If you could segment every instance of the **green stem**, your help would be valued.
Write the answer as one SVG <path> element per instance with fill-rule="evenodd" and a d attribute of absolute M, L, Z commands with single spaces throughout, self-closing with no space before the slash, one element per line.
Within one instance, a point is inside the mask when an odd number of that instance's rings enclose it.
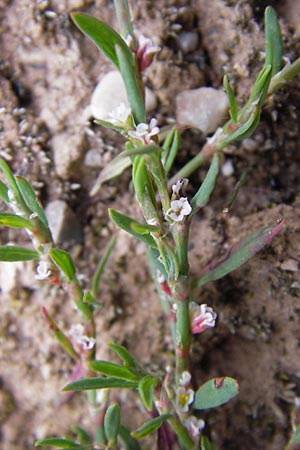
<path fill-rule="evenodd" d="M 191 438 L 187 430 L 184 426 L 176 416 L 174 416 L 169 419 L 168 418 L 168 422 L 175 433 L 178 437 L 182 446 L 183 446 L 184 450 L 195 450 L 195 444 Z"/>
<path fill-rule="evenodd" d="M 168 184 L 171 186 L 175 183 L 178 179 L 187 178 L 205 163 L 208 159 L 208 157 L 201 151 L 176 173 L 170 180 Z"/>
<path fill-rule="evenodd" d="M 286 83 L 292 79 L 296 76 L 300 74 L 300 56 L 294 63 L 290 64 L 288 64 L 279 72 L 272 78 L 269 88 L 268 93 L 270 95 L 277 91 L 279 89 Z"/>

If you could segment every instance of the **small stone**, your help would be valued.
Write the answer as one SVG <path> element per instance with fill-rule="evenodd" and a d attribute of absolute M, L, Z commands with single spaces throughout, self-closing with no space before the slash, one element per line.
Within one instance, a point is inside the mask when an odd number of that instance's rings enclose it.
<path fill-rule="evenodd" d="M 209 87 L 202 87 L 202 88 L 184 91 L 177 95 L 176 100 L 176 116 L 178 125 L 182 128 L 189 127 L 193 127 L 201 130 L 204 134 L 208 134 L 214 132 L 218 126 L 226 120 L 228 107 L 228 100 L 226 92 Z"/>
<path fill-rule="evenodd" d="M 102 165 L 102 159 L 100 154 L 98 150 L 96 149 L 91 149 L 86 153 L 84 161 L 85 166 L 93 168 L 100 168 Z"/>
<path fill-rule="evenodd" d="M 87 144 L 86 138 L 84 130 L 75 129 L 72 135 L 66 132 L 59 133 L 54 136 L 51 141 L 53 151 L 56 174 L 65 179 L 69 179 L 72 177 L 79 179 L 81 163 L 83 159 Z"/>
<path fill-rule="evenodd" d="M 221 173 L 222 171 L 223 176 L 228 177 L 232 175 L 233 175 L 234 171 L 234 167 L 232 163 L 232 161 L 228 160 L 223 164 L 221 168 Z"/>
<path fill-rule="evenodd" d="M 10 294 L 18 285 L 19 283 L 18 276 L 19 272 L 23 270 L 23 263 L 21 262 L 1 262 L 0 265 L 0 279 L 1 293 L 4 295 Z"/>
<path fill-rule="evenodd" d="M 296 272 L 300 271 L 299 270 L 299 266 L 298 261 L 295 260 L 291 258 L 286 260 L 281 263 L 280 268 L 285 271 Z"/>
<path fill-rule="evenodd" d="M 122 103 L 129 107 L 125 86 L 121 74 L 117 71 L 111 71 L 106 74 L 97 85 L 92 95 L 90 109 L 92 116 L 101 120 L 107 120 L 108 114 L 115 109 Z M 157 101 L 155 95 L 150 89 L 146 88 L 145 97 L 146 95 L 146 109 L 148 113 L 156 107 Z"/>
<path fill-rule="evenodd" d="M 192 32 L 182 31 L 179 35 L 179 44 L 181 49 L 184 53 L 188 53 L 193 52 L 197 48 L 199 41 L 198 35 L 196 32 Z"/>
<path fill-rule="evenodd" d="M 49 224 L 55 243 L 72 242 L 82 242 L 83 238 L 83 234 L 81 226 L 76 216 L 67 203 L 61 200 L 57 200 L 49 202 L 45 209 L 45 213 L 48 220 Z"/>

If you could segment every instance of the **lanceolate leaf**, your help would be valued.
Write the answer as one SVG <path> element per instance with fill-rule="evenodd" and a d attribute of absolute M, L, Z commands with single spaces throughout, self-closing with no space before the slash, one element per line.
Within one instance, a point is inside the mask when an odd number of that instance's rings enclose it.
<path fill-rule="evenodd" d="M 90 361 L 92 362 L 88 362 L 88 367 L 94 371 L 101 373 L 107 376 L 118 378 L 130 381 L 138 381 L 139 377 L 133 373 L 127 368 L 123 366 L 107 361 Z"/>
<path fill-rule="evenodd" d="M 280 71 L 282 64 L 282 41 L 280 27 L 276 13 L 272 7 L 268 6 L 265 11 L 265 29 L 266 51 L 266 56 L 265 65 L 272 65 L 272 77 L 278 72 Z"/>
<path fill-rule="evenodd" d="M 80 444 L 85 445 L 90 445 L 92 444 L 92 440 L 88 433 L 82 428 L 77 425 L 72 425 L 71 428 L 76 434 L 77 436 L 77 440 Z"/>
<path fill-rule="evenodd" d="M 132 368 L 137 368 L 138 366 L 137 362 L 124 346 L 117 344 L 113 342 L 109 342 L 108 345 L 113 352 L 122 360 L 125 367 Z"/>
<path fill-rule="evenodd" d="M 117 56 L 115 49 L 115 46 L 118 45 L 122 48 L 127 58 L 132 60 L 132 55 L 127 45 L 121 36 L 113 29 L 110 26 L 94 17 L 81 13 L 72 13 L 71 17 L 76 25 L 85 35 L 91 39 L 102 53 L 119 69 L 119 64 Z"/>
<path fill-rule="evenodd" d="M 142 224 L 127 216 L 111 208 L 109 210 L 109 214 L 113 222 L 119 227 L 138 239 L 144 242 L 151 247 L 156 249 L 157 245 L 151 235 L 149 234 L 140 233 L 134 230 L 134 226 L 138 227 L 142 227 Z"/>
<path fill-rule="evenodd" d="M 125 426 L 121 425 L 119 431 L 119 437 L 121 440 L 124 446 L 125 450 L 141 450 L 141 448 L 138 441 L 132 437 L 129 431 Z"/>
<path fill-rule="evenodd" d="M 0 168 L 4 174 L 13 192 L 17 202 L 18 202 L 19 206 L 26 209 L 26 206 L 24 202 L 15 177 L 8 166 L 4 160 L 0 158 Z"/>
<path fill-rule="evenodd" d="M 79 449 L 84 450 L 84 448 L 79 444 L 69 439 L 63 438 L 46 438 L 48 439 L 39 440 L 35 442 L 35 446 L 37 447 L 42 446 L 51 446 L 56 448 L 67 449 Z"/>
<path fill-rule="evenodd" d="M 0 199 L 2 199 L 5 203 L 9 203 L 8 191 L 8 187 L 1 181 L 0 182 Z"/>
<path fill-rule="evenodd" d="M 194 402 L 192 406 L 195 409 L 202 410 L 216 407 L 226 403 L 237 395 L 239 391 L 239 386 L 236 380 L 232 378 L 228 377 L 221 377 L 219 378 L 215 378 L 208 381 L 199 388 L 196 393 Z"/>
<path fill-rule="evenodd" d="M 46 228 L 48 228 L 49 227 L 47 219 L 44 212 L 37 199 L 34 190 L 31 185 L 25 178 L 18 176 L 17 175 L 16 180 L 18 187 L 27 206 L 33 213 L 37 215 L 39 219 Z"/>
<path fill-rule="evenodd" d="M 216 183 L 216 179 L 219 171 L 219 167 L 220 157 L 217 153 L 215 153 L 212 160 L 210 167 L 203 182 L 200 187 L 200 188 L 191 201 L 191 205 L 193 209 L 190 217 L 194 214 L 201 208 L 205 206 L 209 200 L 211 193 L 212 193 Z"/>
<path fill-rule="evenodd" d="M 164 414 L 146 422 L 142 425 L 134 432 L 131 433 L 133 437 L 139 439 L 145 436 L 150 434 L 160 428 L 160 427 L 163 423 L 165 421 L 172 416 L 169 414 Z"/>
<path fill-rule="evenodd" d="M 151 411 L 153 407 L 153 402 L 154 390 L 157 384 L 158 384 L 158 380 L 149 375 L 147 375 L 140 381 L 138 389 L 139 394 L 145 407 L 148 411 Z"/>
<path fill-rule="evenodd" d="M 210 281 L 219 279 L 236 269 L 246 262 L 266 245 L 270 242 L 273 237 L 277 235 L 284 225 L 285 221 L 282 219 L 272 225 L 264 227 L 253 233 L 247 237 L 239 244 L 233 247 L 231 251 L 224 258 L 213 265 L 209 265 L 205 270 L 205 274 L 196 282 L 196 286 L 201 286 Z"/>
<path fill-rule="evenodd" d="M 117 440 L 119 432 L 120 426 L 120 406 L 117 404 L 113 405 L 111 405 L 107 410 L 104 419 L 104 426 L 105 434 L 109 442 L 109 447 L 113 446 L 114 447 L 115 447 Z"/>
<path fill-rule="evenodd" d="M 15 228 L 27 228 L 27 229 L 31 230 L 33 229 L 33 225 L 31 221 L 17 215 L 9 213 L 4 212 L 0 212 L 0 225 L 2 225 Z"/>
<path fill-rule="evenodd" d="M 116 378 L 89 378 L 73 382 L 67 385 L 62 391 L 72 391 L 93 390 L 97 389 L 118 388 L 138 388 L 138 382 L 128 381 L 122 379 Z"/>
<path fill-rule="evenodd" d="M 74 279 L 75 273 L 75 267 L 73 261 L 71 257 L 66 251 L 59 249 L 52 249 L 49 251 L 49 255 L 53 261 L 64 274 L 70 282 Z"/>
<path fill-rule="evenodd" d="M 28 249 L 23 247 L 6 245 L 8 246 L 0 246 L 0 261 L 12 262 L 21 261 L 27 261 L 37 259 L 39 258 L 39 253 L 34 250 Z"/>
<path fill-rule="evenodd" d="M 100 280 L 109 258 L 114 247 L 116 243 L 116 238 L 112 238 L 109 242 L 106 248 L 103 256 L 101 259 L 94 276 L 92 282 L 92 293 L 95 298 L 97 296 Z"/>
<path fill-rule="evenodd" d="M 237 123 L 238 117 L 238 109 L 236 99 L 227 75 L 225 73 L 223 80 L 223 82 L 224 88 L 228 96 L 230 109 L 229 111 L 231 118 L 234 123 Z"/>

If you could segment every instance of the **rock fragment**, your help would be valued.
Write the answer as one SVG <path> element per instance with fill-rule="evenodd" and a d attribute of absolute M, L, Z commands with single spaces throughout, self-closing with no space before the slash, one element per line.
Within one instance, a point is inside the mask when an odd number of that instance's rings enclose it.
<path fill-rule="evenodd" d="M 65 201 L 59 200 L 52 201 L 46 206 L 45 211 L 49 224 L 55 243 L 72 242 L 81 243 L 83 239 L 83 234 L 81 226 L 75 214 L 67 204 Z"/>

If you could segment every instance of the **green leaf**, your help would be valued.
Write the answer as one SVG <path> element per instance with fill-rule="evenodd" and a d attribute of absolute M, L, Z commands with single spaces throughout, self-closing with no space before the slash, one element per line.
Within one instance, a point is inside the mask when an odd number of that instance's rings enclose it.
<path fill-rule="evenodd" d="M 138 391 L 144 405 L 147 410 L 150 411 L 153 409 L 153 404 L 154 390 L 158 383 L 158 380 L 149 375 L 146 375 L 140 382 L 138 387 Z"/>
<path fill-rule="evenodd" d="M 63 438 L 48 438 L 40 440 L 39 440 L 35 442 L 35 447 L 42 446 L 50 446 L 58 448 L 67 449 L 79 449 L 83 450 L 83 447 L 79 444 L 69 439 Z"/>
<path fill-rule="evenodd" d="M 122 49 L 128 60 L 132 60 L 132 55 L 126 43 L 120 35 L 113 29 L 110 26 L 94 17 L 81 13 L 72 13 L 71 17 L 77 27 L 90 39 L 91 39 L 101 52 L 119 69 L 120 69 L 118 58 L 115 49 L 116 44 Z"/>
<path fill-rule="evenodd" d="M 260 119 L 260 107 L 254 103 L 252 111 L 248 120 L 232 132 L 222 140 L 218 146 L 220 150 L 224 148 L 230 144 L 235 141 L 243 140 L 253 134 L 257 127 L 259 123 Z"/>
<path fill-rule="evenodd" d="M 134 231 L 134 226 L 140 227 L 144 226 L 132 218 L 131 218 L 111 208 L 108 209 L 110 217 L 115 224 L 120 228 L 126 231 L 133 236 L 140 240 L 144 242 L 148 245 L 153 248 L 158 248 L 152 236 L 148 234 L 142 234 L 138 232 Z"/>
<path fill-rule="evenodd" d="M 103 170 L 102 170 L 93 187 L 90 194 L 93 196 L 97 194 L 101 188 L 104 183 L 122 174 L 125 170 L 131 166 L 131 161 L 129 157 L 123 154 L 126 152 L 123 152 L 120 154 L 106 165 Z"/>
<path fill-rule="evenodd" d="M 117 56 L 120 70 L 125 86 L 127 94 L 128 100 L 132 113 L 134 119 L 136 124 L 145 123 L 146 119 L 146 114 L 144 96 L 144 88 L 143 84 L 140 79 L 138 83 L 138 72 L 133 61 L 132 55 L 129 51 L 131 57 L 128 57 L 127 49 L 124 48 L 118 44 L 116 44 L 115 49 Z"/>
<path fill-rule="evenodd" d="M 105 250 L 103 257 L 102 257 L 94 275 L 92 281 L 92 292 L 94 297 L 96 297 L 98 293 L 99 284 L 103 273 L 116 242 L 116 238 L 112 238 L 108 244 Z"/>
<path fill-rule="evenodd" d="M 253 233 L 244 239 L 241 243 L 234 246 L 225 258 L 216 262 L 213 266 L 209 265 L 205 270 L 205 274 L 197 281 L 196 286 L 201 286 L 210 281 L 219 279 L 236 269 L 246 262 L 266 245 L 270 242 L 273 237 L 277 235 L 284 225 L 285 221 L 282 219 L 272 225 L 264 227 Z"/>
<path fill-rule="evenodd" d="M 160 427 L 167 419 L 171 417 L 171 414 L 164 414 L 157 417 L 146 422 L 142 425 L 134 432 L 131 433 L 132 436 L 138 439 L 139 439 L 154 432 L 155 431 L 160 428 Z"/>
<path fill-rule="evenodd" d="M 136 49 L 137 45 L 135 37 L 131 20 L 128 2 L 127 0 L 114 0 L 114 3 L 118 21 L 119 26 L 123 37 L 126 38 L 129 36 L 132 38 L 133 42 L 133 48 Z"/>
<path fill-rule="evenodd" d="M 85 445 L 92 445 L 93 442 L 91 438 L 87 432 L 84 429 L 77 425 L 72 425 L 71 428 L 77 436 L 76 437 L 80 444 Z"/>
<path fill-rule="evenodd" d="M 18 204 L 23 210 L 27 208 L 24 202 L 15 177 L 11 171 L 9 167 L 4 160 L 0 158 L 0 168 L 4 174 L 7 180 L 10 185 L 12 191 L 13 191 L 15 199 Z M 9 196 L 8 198 L 8 202 L 10 202 Z"/>
<path fill-rule="evenodd" d="M 135 193 L 138 201 L 140 205 L 144 216 L 146 220 L 151 220 L 156 219 L 159 223 L 159 213 L 157 209 L 157 205 L 156 198 L 151 176 L 146 165 L 145 158 L 142 156 L 137 156 L 134 160 L 132 172 L 132 177 L 134 188 Z"/>
<path fill-rule="evenodd" d="M 280 27 L 276 13 L 274 9 L 269 5 L 265 10 L 265 28 L 266 54 L 265 65 L 272 65 L 272 77 L 281 70 L 282 63 L 282 40 Z"/>
<path fill-rule="evenodd" d="M 124 346 L 117 344 L 113 342 L 109 342 L 108 345 L 113 352 L 122 360 L 125 367 L 132 368 L 136 368 L 139 366 L 138 365 L 135 359 L 128 351 Z"/>
<path fill-rule="evenodd" d="M 17 215 L 9 213 L 4 212 L 0 212 L 0 225 L 2 225 L 14 228 L 26 228 L 32 231 L 34 227 L 31 221 Z"/>
<path fill-rule="evenodd" d="M 128 389 L 138 388 L 138 382 L 128 381 L 122 379 L 116 378 L 89 378 L 73 382 L 67 385 L 62 391 L 72 391 L 93 390 L 98 389 L 119 388 L 130 388 Z"/>
<path fill-rule="evenodd" d="M 159 232 L 161 228 L 158 226 L 138 223 L 133 223 L 132 222 L 131 227 L 133 231 L 142 235 L 148 234 L 154 232 Z"/>
<path fill-rule="evenodd" d="M 25 178 L 18 176 L 15 177 L 18 187 L 27 206 L 33 213 L 37 215 L 42 224 L 47 228 L 49 228 L 48 222 L 44 212 L 43 209 L 38 201 L 34 190 L 31 185 Z"/>
<path fill-rule="evenodd" d="M 58 268 L 62 271 L 67 278 L 69 282 L 73 282 L 75 275 L 75 267 L 72 259 L 70 255 L 65 251 L 61 249 L 52 249 L 49 251 L 49 255 Z"/>
<path fill-rule="evenodd" d="M 5 203 L 9 203 L 8 191 L 8 187 L 1 181 L 0 182 L 0 199 L 2 199 Z"/>
<path fill-rule="evenodd" d="M 214 155 L 209 169 L 204 180 L 199 189 L 191 201 L 192 211 L 191 215 L 195 214 L 199 209 L 204 207 L 207 203 L 215 186 L 217 177 L 219 171 L 220 155 L 216 153 Z"/>
<path fill-rule="evenodd" d="M 39 254 L 35 250 L 29 249 L 22 247 L 10 245 L 5 245 L 7 246 L 0 246 L 0 261 L 11 262 L 23 261 L 27 261 L 37 259 L 39 258 Z"/>
<path fill-rule="evenodd" d="M 247 105 L 256 104 L 261 108 L 263 104 L 268 91 L 272 75 L 272 66 L 270 65 L 264 65 L 263 69 L 262 69 L 257 78 L 251 91 L 250 97 L 248 101 L 246 106 L 247 108 Z"/>
<path fill-rule="evenodd" d="M 173 127 L 174 132 L 172 135 L 170 132 L 170 136 L 172 136 L 172 139 L 170 149 L 168 149 L 168 153 L 164 164 L 165 173 L 168 174 L 172 167 L 178 151 L 180 147 L 181 139 L 181 135 L 179 131 L 174 128 Z M 163 147 L 164 149 L 169 147 L 168 136 L 167 138 Z"/>
<path fill-rule="evenodd" d="M 192 404 L 193 409 L 202 410 L 216 407 L 222 405 L 226 403 L 237 395 L 239 391 L 239 387 L 238 383 L 235 379 L 228 377 L 221 377 L 209 380 L 198 389 L 195 395 L 195 399 L 193 405 Z"/>
<path fill-rule="evenodd" d="M 109 448 L 110 446 L 114 447 L 116 445 L 120 427 L 120 406 L 117 404 L 113 405 L 111 405 L 107 410 L 104 419 L 104 426 L 105 434 L 107 438 L 109 443 Z"/>
<path fill-rule="evenodd" d="M 96 372 L 102 373 L 104 375 L 130 381 L 138 381 L 139 377 L 133 373 L 127 368 L 118 364 L 107 361 L 102 361 L 98 360 L 100 361 L 91 361 L 87 363 L 88 367 L 92 370 Z"/>
<path fill-rule="evenodd" d="M 206 436 L 201 436 L 201 450 L 216 450 L 216 448 L 209 440 Z"/>
<path fill-rule="evenodd" d="M 46 321 L 55 338 L 57 341 L 61 346 L 70 356 L 76 360 L 77 360 L 81 359 L 75 350 L 69 338 L 64 334 L 56 323 L 55 321 L 47 311 L 46 307 L 42 307 L 42 314 Z"/>
<path fill-rule="evenodd" d="M 119 437 L 122 442 L 124 446 L 125 450 L 141 450 L 141 448 L 138 441 L 132 437 L 129 431 L 125 426 L 121 425 L 119 431 Z"/>
<path fill-rule="evenodd" d="M 230 109 L 229 110 L 230 115 L 233 122 L 237 124 L 238 118 L 238 109 L 236 99 L 234 93 L 230 84 L 228 76 L 225 73 L 223 80 L 223 85 L 226 92 L 228 96 Z"/>

